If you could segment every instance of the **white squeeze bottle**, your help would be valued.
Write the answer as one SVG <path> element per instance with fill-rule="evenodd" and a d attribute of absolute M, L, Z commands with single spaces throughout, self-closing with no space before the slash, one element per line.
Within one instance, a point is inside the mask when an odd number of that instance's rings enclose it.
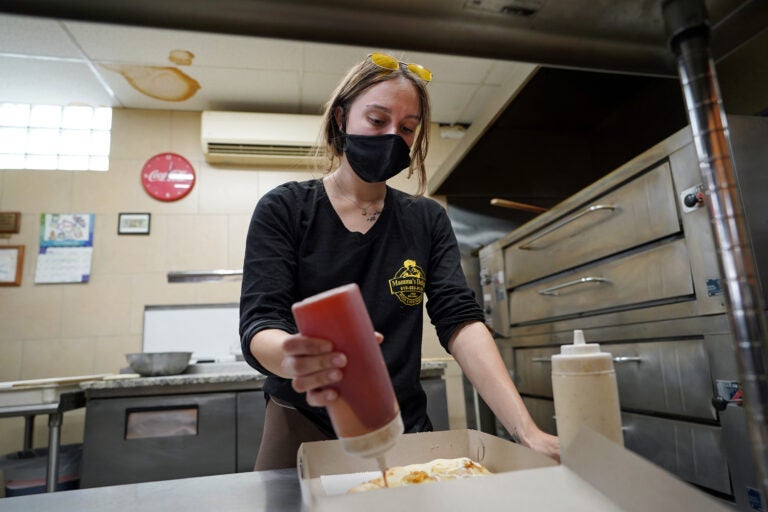
<path fill-rule="evenodd" d="M 552 355 L 552 380 L 557 431 L 562 449 L 568 446 L 584 425 L 623 446 L 623 440 L 620 409 L 617 384 L 612 355 L 601 351 L 598 343 L 585 343 L 582 330 L 574 330 L 574 341 L 573 345 L 562 345 L 560 354 Z"/>

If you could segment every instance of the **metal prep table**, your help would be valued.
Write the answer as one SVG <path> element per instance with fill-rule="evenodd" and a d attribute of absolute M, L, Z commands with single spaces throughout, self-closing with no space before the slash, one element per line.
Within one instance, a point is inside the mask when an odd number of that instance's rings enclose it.
<path fill-rule="evenodd" d="M 14 397 L 9 400 L 0 400 L 0 417 L 25 417 L 25 425 L 23 451 L 31 450 L 33 442 L 34 420 L 36 415 L 47 414 L 49 431 L 48 440 L 48 455 L 46 477 L 46 492 L 54 492 L 58 479 L 61 427 L 64 413 L 75 409 L 82 408 L 85 404 L 85 392 L 75 383 L 64 384 L 42 384 L 36 387 L 28 386 L 25 393 L 24 387 L 18 388 L 9 387 L 3 390 L 3 396 Z M 15 397 L 19 393 L 23 394 L 22 398 Z"/>
<path fill-rule="evenodd" d="M 140 510 L 144 512 L 179 510 L 208 512 L 212 510 L 259 512 L 290 512 L 302 510 L 302 499 L 296 468 L 279 470 L 220 475 L 67 491 L 54 494 L 41 494 L 0 499 L 0 512 L 49 512 L 53 510 L 60 512 L 123 512 L 127 510 Z"/>

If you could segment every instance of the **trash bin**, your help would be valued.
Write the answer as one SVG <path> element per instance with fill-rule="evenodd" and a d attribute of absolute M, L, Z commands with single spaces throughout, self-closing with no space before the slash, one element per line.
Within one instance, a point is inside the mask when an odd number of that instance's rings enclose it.
<path fill-rule="evenodd" d="M 19 452 L 14 452 L 0 457 L 0 473 L 2 477 L 0 481 L 3 485 L 5 497 L 11 497 L 42 493 L 46 492 L 46 476 L 48 460 L 48 448 L 36 448 L 36 449 Z M 80 470 L 82 455 L 82 444 L 60 445 L 59 454 L 59 472 L 56 487 L 56 491 L 78 489 L 80 481 Z"/>

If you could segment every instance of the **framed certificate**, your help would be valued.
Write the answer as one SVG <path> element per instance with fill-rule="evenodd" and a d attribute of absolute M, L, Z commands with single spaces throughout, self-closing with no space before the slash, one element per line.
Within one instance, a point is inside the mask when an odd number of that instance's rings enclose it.
<path fill-rule="evenodd" d="M 20 286 L 22 280 L 24 251 L 24 246 L 0 246 L 0 286 Z"/>
<path fill-rule="evenodd" d="M 118 223 L 118 235 L 150 235 L 150 227 L 151 217 L 150 213 L 120 213 Z"/>

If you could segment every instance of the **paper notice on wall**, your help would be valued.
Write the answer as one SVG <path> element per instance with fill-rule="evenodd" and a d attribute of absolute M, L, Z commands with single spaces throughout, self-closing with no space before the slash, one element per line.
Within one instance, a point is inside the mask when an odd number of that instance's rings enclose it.
<path fill-rule="evenodd" d="M 37 260 L 35 283 L 59 283 L 88 282 L 90 277 L 93 248 L 93 236 L 94 214 L 41 214 L 40 249 Z"/>

